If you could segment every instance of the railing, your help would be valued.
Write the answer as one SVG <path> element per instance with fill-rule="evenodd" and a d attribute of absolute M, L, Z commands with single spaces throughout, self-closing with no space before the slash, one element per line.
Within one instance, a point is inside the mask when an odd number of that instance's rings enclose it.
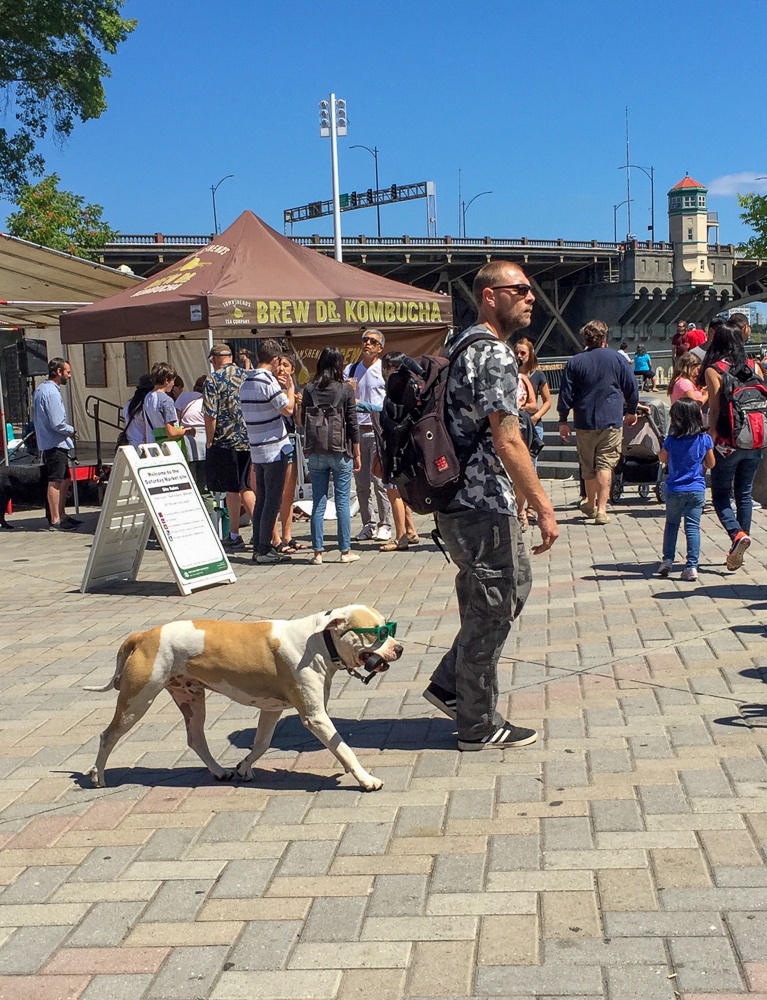
<path fill-rule="evenodd" d="M 85 400 L 85 414 L 94 420 L 95 430 L 96 464 L 98 471 L 103 468 L 101 448 L 101 424 L 121 430 L 124 425 L 122 408 L 117 404 L 93 395 L 88 395 Z M 101 414 L 102 406 L 117 411 L 113 414 L 114 420 Z"/>
<path fill-rule="evenodd" d="M 408 246 L 412 247 L 495 248 L 519 248 L 594 250 L 624 252 L 673 251 L 673 244 L 662 241 L 614 241 L 516 238 L 468 237 L 425 237 L 404 235 L 391 237 L 351 236 L 342 236 L 342 245 L 348 247 L 364 245 L 372 249 L 377 248 Z M 117 234 L 102 250 L 132 247 L 156 247 L 203 246 L 215 239 L 214 234 L 196 235 L 168 235 L 157 233 L 153 234 Z M 330 248 L 334 246 L 334 236 L 296 236 L 288 237 L 298 245 Z M 708 246 L 709 253 L 735 253 L 735 247 L 731 245 L 712 244 Z"/>

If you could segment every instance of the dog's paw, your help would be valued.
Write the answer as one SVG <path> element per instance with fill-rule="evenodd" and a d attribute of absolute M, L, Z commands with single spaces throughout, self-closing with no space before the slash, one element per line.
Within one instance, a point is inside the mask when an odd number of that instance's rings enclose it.
<path fill-rule="evenodd" d="M 252 781 L 254 776 L 252 768 L 243 760 L 237 767 L 236 772 L 237 776 L 242 780 L 247 782 Z"/>
<path fill-rule="evenodd" d="M 370 774 L 366 774 L 364 777 L 359 779 L 359 784 L 363 791 L 370 792 L 380 790 L 383 786 L 383 781 Z"/>
<path fill-rule="evenodd" d="M 218 781 L 224 782 L 233 780 L 237 772 L 233 769 L 221 769 L 219 773 L 212 772 L 214 778 Z"/>
<path fill-rule="evenodd" d="M 95 787 L 105 787 L 105 783 L 103 778 L 99 778 L 98 770 L 95 765 L 89 772 L 88 776 L 94 788 Z"/>

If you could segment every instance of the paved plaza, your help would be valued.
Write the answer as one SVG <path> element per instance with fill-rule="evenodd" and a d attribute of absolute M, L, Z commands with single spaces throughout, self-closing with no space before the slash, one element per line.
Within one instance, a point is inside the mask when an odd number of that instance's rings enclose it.
<path fill-rule="evenodd" d="M 704 515 L 700 584 L 654 578 L 662 532 L 662 508 L 628 488 L 606 528 L 585 524 L 575 508 L 577 484 L 551 482 L 562 534 L 552 553 L 535 558 L 535 586 L 520 626 L 513 629 L 501 664 L 501 706 L 514 722 L 539 728 L 541 740 L 527 748 L 459 755 L 451 723 L 420 698 L 429 674 L 457 630 L 453 570 L 430 541 L 407 553 L 380 554 L 367 542 L 359 563 L 341 566 L 333 553 L 324 565 L 253 566 L 248 555 L 233 557 L 238 583 L 180 597 L 161 552 L 147 552 L 138 583 L 84 596 L 78 592 L 98 512 L 88 511 L 78 534 L 47 533 L 37 513 L 14 514 L 15 532 L 0 533 L 0 668 L 4 685 L 0 714 L 0 1000 L 333 1000 L 466 997 L 661 1000 L 767 996 L 767 764 L 765 513 L 757 512 L 753 545 L 739 573 L 725 570 L 726 537 L 710 511 Z M 330 713 L 366 768 L 386 782 L 381 792 L 364 794 L 292 715 L 284 717 L 253 784 L 217 784 L 186 747 L 182 716 L 165 694 L 110 757 L 106 789 L 89 788 L 83 776 L 94 762 L 99 733 L 111 717 L 116 695 L 83 693 L 83 684 L 106 684 L 123 637 L 170 620 L 204 616 L 233 621 L 294 617 L 356 601 L 373 604 L 399 625 L 405 656 L 368 686 L 338 678 Z M 212 694 L 208 702 L 208 735 L 214 755 L 234 765 L 252 741 L 257 713 Z"/>

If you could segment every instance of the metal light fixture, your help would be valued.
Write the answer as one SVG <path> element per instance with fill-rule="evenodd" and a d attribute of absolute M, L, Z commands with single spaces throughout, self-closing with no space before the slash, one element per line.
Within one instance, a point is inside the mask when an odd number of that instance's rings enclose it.
<path fill-rule="evenodd" d="M 345 100 L 336 100 L 335 94 L 331 93 L 328 100 L 320 100 L 320 137 L 329 137 L 331 141 L 331 160 L 333 203 L 335 258 L 338 261 L 342 261 L 340 196 L 339 191 L 337 141 L 338 135 L 345 136 L 347 132 L 347 123 L 346 104 Z"/>

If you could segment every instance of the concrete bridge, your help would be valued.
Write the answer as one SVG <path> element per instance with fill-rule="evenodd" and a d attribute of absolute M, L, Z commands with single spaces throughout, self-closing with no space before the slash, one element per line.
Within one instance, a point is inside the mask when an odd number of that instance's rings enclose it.
<path fill-rule="evenodd" d="M 501 258 L 518 262 L 528 274 L 536 292 L 537 304 L 530 333 L 540 355 L 547 357 L 569 355 L 582 346 L 576 331 L 590 318 L 600 318 L 609 324 L 613 341 L 645 342 L 650 350 L 667 349 L 679 318 L 701 324 L 719 311 L 767 299 L 767 261 L 742 259 L 733 245 L 709 244 L 707 254 L 712 279 L 709 285 L 680 285 L 674 274 L 674 245 L 668 242 L 617 242 L 451 237 L 369 237 L 364 235 L 343 238 L 344 262 L 410 284 L 452 294 L 456 323 L 465 327 L 475 315 L 470 290 L 474 274 L 487 261 Z M 100 261 L 115 268 L 125 264 L 138 274 L 152 274 L 211 241 L 212 235 L 168 235 L 160 234 L 121 235 L 101 250 Z M 294 237 L 295 242 L 331 256 L 334 248 L 333 238 L 314 235 Z"/>

